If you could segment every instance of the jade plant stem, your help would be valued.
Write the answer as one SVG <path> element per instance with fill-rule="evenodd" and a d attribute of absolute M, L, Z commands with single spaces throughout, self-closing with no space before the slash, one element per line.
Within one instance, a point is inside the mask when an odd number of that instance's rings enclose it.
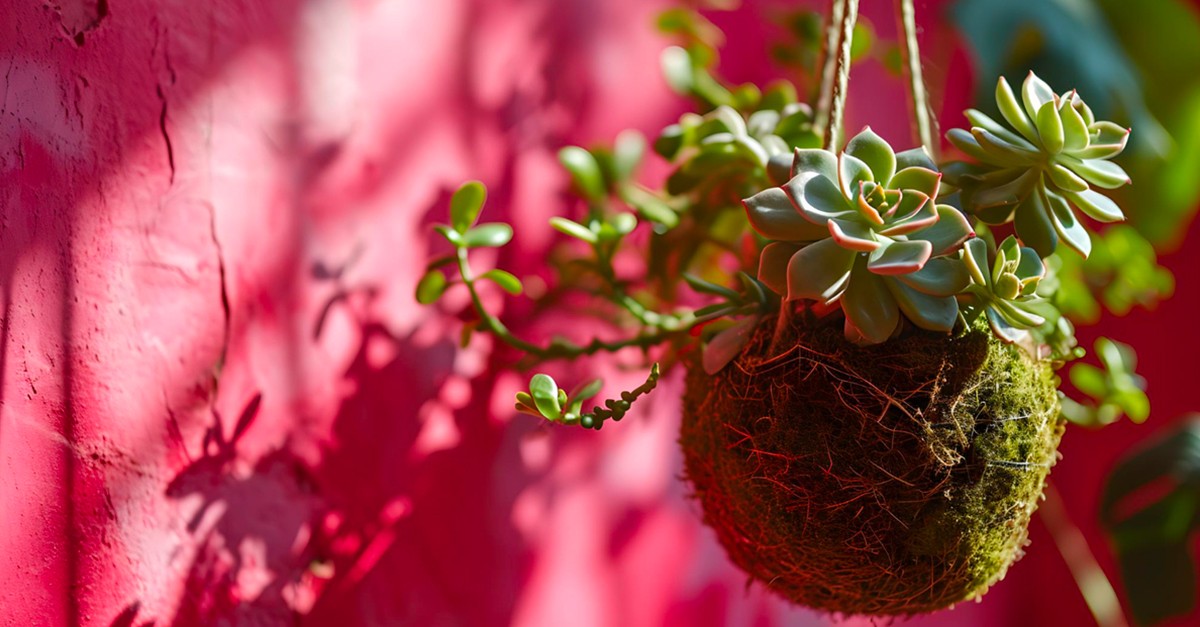
<path fill-rule="evenodd" d="M 914 0 L 898 0 L 898 19 L 903 36 L 902 54 L 906 68 L 913 121 L 913 132 L 917 139 L 936 161 L 937 156 L 933 125 L 929 112 L 927 91 L 923 77 L 921 58 L 916 31 Z"/>
<path fill-rule="evenodd" d="M 457 265 L 463 284 L 467 287 L 474 308 L 483 326 L 496 337 L 507 344 L 540 360 L 577 357 L 602 352 L 614 352 L 630 347 L 646 349 L 662 343 L 698 324 L 727 315 L 749 312 L 749 307 L 728 307 L 700 317 L 690 313 L 672 317 L 677 323 L 649 333 L 640 333 L 624 340 L 612 341 L 592 340 L 585 344 L 577 344 L 559 338 L 553 339 L 547 347 L 539 346 L 515 336 L 502 321 L 489 313 L 484 306 L 476 285 L 476 278 L 471 270 L 468 260 L 468 247 L 456 246 Z M 645 321 L 648 312 L 638 304 L 641 313 L 634 316 Z"/>
<path fill-rule="evenodd" d="M 829 125 L 826 129 L 825 144 L 828 150 L 836 152 L 842 140 L 844 132 L 844 117 L 851 64 L 851 53 L 854 29 L 856 24 L 859 4 L 858 0 L 836 0 L 834 11 L 838 11 L 839 5 L 841 11 L 840 30 L 836 64 L 836 80 L 833 86 Z"/>

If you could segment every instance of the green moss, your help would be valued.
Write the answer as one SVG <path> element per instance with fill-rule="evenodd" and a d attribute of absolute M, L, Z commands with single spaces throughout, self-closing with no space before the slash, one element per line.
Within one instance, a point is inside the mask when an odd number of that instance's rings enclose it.
<path fill-rule="evenodd" d="M 876 346 L 856 347 L 846 344 L 836 326 L 795 326 L 779 341 L 769 320 L 759 327 L 743 355 L 713 378 L 697 367 L 690 367 L 681 436 L 687 471 L 709 522 L 735 563 L 792 601 L 827 611 L 850 614 L 905 615 L 931 611 L 981 595 L 1020 556 L 1030 516 L 1035 509 L 1061 435 L 1055 377 L 1049 365 L 1033 362 L 1021 350 L 996 340 L 983 327 L 956 337 L 920 332 Z"/>

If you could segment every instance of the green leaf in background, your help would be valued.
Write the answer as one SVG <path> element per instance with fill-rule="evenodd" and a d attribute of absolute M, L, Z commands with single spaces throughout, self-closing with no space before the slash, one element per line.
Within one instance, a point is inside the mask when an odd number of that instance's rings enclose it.
<path fill-rule="evenodd" d="M 520 295 L 523 290 L 523 286 L 520 280 L 512 274 L 506 271 L 499 269 L 493 269 L 484 273 L 481 278 L 490 280 L 495 283 L 508 293 L 515 296 Z"/>
<path fill-rule="evenodd" d="M 577 146 L 567 146 L 560 150 L 558 154 L 559 161 L 568 172 L 577 191 L 586 199 L 591 202 L 598 202 L 606 196 L 605 184 L 601 169 L 595 158 L 589 151 Z"/>
<path fill-rule="evenodd" d="M 436 270 L 429 270 L 420 280 L 416 289 L 416 298 L 419 303 L 423 305 L 427 305 L 437 301 L 445 291 L 447 285 L 447 281 L 444 274 L 440 271 Z"/>
<path fill-rule="evenodd" d="M 626 130 L 618 134 L 614 142 L 612 155 L 614 178 L 619 181 L 624 181 L 629 179 L 633 176 L 645 153 L 647 144 L 643 134 L 633 130 Z"/>
<path fill-rule="evenodd" d="M 594 245 L 598 240 L 597 236 L 593 231 L 582 225 L 571 220 L 557 216 L 550 218 L 549 222 L 552 227 L 560 232 Z"/>
<path fill-rule="evenodd" d="M 1143 423 L 1150 415 L 1150 402 L 1144 391 L 1145 380 L 1136 374 L 1136 354 L 1130 346 L 1102 337 L 1095 340 L 1095 352 L 1103 368 L 1084 363 L 1073 364 L 1068 377 L 1078 391 L 1091 399 L 1084 404 L 1064 396 L 1062 400 L 1062 413 L 1065 418 L 1079 425 L 1093 428 L 1106 426 L 1125 416 L 1135 423 Z"/>
<path fill-rule="evenodd" d="M 1164 138 L 1164 160 L 1136 159 L 1130 161 L 1127 168 L 1138 184 L 1126 191 L 1134 225 L 1155 244 L 1169 248 L 1176 246 L 1185 229 L 1179 227 L 1191 217 L 1200 198 L 1200 92 L 1200 21 L 1194 5 L 1182 0 L 1096 0 L 1113 29 L 1139 74 L 1148 109 L 1171 134 Z M 1134 146 L 1143 130 L 1158 131 L 1155 126 L 1144 130 L 1134 118 Z"/>
<path fill-rule="evenodd" d="M 1164 436 L 1138 448 L 1121 460 L 1106 482 L 1101 500 L 1101 520 L 1114 546 L 1133 616 L 1138 624 L 1151 625 L 1191 613 L 1196 604 L 1197 577 L 1192 548 L 1195 533 L 1200 526 L 1200 415 L 1193 414 Z"/>
<path fill-rule="evenodd" d="M 1158 264 L 1154 247 L 1138 231 L 1126 224 L 1109 227 L 1104 233 L 1093 238 L 1091 255 L 1085 260 L 1072 251 L 1060 251 L 1046 261 L 1052 272 L 1048 281 L 1043 282 L 1043 295 L 1050 297 L 1063 314 L 1078 322 L 1093 323 L 1099 319 L 1101 305 L 1118 315 L 1124 315 L 1136 306 L 1150 309 L 1173 294 L 1175 282 L 1172 273 Z"/>
<path fill-rule="evenodd" d="M 513 231 L 510 225 L 503 223 L 485 223 L 470 229 L 464 234 L 462 240 L 464 245 L 469 248 L 484 247 L 499 247 L 505 245 L 512 239 Z"/>
<path fill-rule="evenodd" d="M 486 198 L 486 188 L 480 181 L 469 181 L 460 186 L 452 196 L 450 208 L 450 215 L 453 228 L 459 233 L 465 233 L 477 220 Z"/>

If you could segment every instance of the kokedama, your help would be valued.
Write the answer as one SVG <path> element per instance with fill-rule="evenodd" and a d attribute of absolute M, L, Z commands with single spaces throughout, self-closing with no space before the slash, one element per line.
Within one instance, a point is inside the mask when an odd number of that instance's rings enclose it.
<path fill-rule="evenodd" d="M 612 148 L 565 148 L 559 156 L 589 210 L 582 221 L 554 218 L 551 226 L 582 243 L 588 253 L 559 263 L 560 279 L 624 310 L 635 333 L 624 339 L 577 343 L 560 337 L 543 346 L 518 338 L 482 304 L 483 280 L 520 295 L 523 282 L 501 269 L 475 274 L 467 254 L 472 248 L 504 246 L 514 234 L 505 223 L 477 223 L 486 195 L 481 183 L 466 183 L 452 198 L 449 224 L 436 227 L 453 251 L 431 262 L 416 295 L 429 304 L 458 282 L 470 293 L 474 317 L 463 333 L 487 332 L 537 361 L 635 349 L 686 369 L 681 436 L 688 481 L 731 560 L 772 590 L 801 605 L 844 614 L 905 615 L 932 611 L 982 595 L 1020 555 L 1067 419 L 1090 419 L 1076 402 L 1063 412 L 1056 370 L 1082 354 L 1055 298 L 1069 276 L 1053 276 L 1060 242 L 1086 258 L 1093 246 L 1085 217 L 1104 223 L 1124 219 L 1115 202 L 1092 188 L 1112 189 L 1129 182 L 1124 170 L 1109 160 L 1124 149 L 1129 130 L 1097 118 L 1077 92 L 1057 93 L 1031 72 L 1017 93 L 1001 78 L 994 94 L 1002 121 L 968 110 L 971 127 L 946 134 L 963 160 L 937 160 L 915 40 L 911 1 L 900 2 L 917 147 L 899 152 L 867 127 L 844 143 L 841 139 L 857 1 L 835 1 L 815 109 L 799 102 L 792 84 L 725 86 L 708 72 L 714 54 L 689 12 L 672 14 L 689 47 L 668 49 L 663 61 L 671 85 L 695 98 L 704 113 L 688 114 L 662 132 L 653 149 L 675 167 L 661 192 L 644 187 L 633 179 L 646 144 L 635 134 L 622 134 Z M 584 412 L 584 402 L 602 389 L 598 381 L 565 392 L 547 374 L 537 374 L 515 401 L 519 411 L 560 423 L 599 429 L 605 420 L 619 420 L 661 377 L 656 362 L 645 384 Z M 619 251 L 644 252 L 644 275 L 631 280 L 613 266 Z M 1138 407 L 1140 390 L 1125 385 L 1119 407 Z M 730 258 L 746 271 L 725 273 Z M 682 279 L 695 294 L 680 296 Z"/>

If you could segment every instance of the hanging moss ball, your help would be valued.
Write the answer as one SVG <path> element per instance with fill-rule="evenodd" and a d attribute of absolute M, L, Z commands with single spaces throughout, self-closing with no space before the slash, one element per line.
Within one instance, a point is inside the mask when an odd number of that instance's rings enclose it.
<path fill-rule="evenodd" d="M 1062 432 L 1055 376 L 1049 364 L 1035 362 L 1023 350 L 996 340 L 984 325 L 953 337 L 916 330 L 877 346 L 855 347 L 844 341 L 840 323 L 795 322 L 776 338 L 773 319 L 762 322 L 742 354 L 714 377 L 689 364 L 681 438 L 687 473 L 703 511 L 731 560 L 767 587 L 799 605 L 841 614 L 902 616 L 929 612 L 981 596 L 1023 554 L 1029 520 L 1039 501 Z"/>

